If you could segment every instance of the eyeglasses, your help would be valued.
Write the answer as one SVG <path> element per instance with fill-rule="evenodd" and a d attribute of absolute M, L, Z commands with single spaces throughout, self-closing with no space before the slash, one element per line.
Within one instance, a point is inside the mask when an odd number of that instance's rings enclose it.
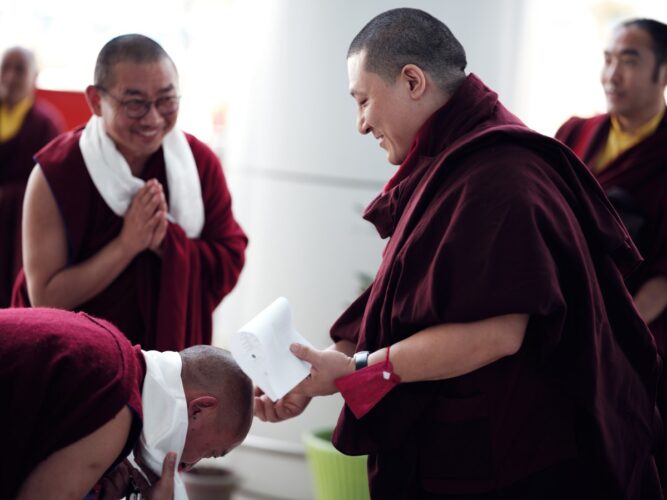
<path fill-rule="evenodd" d="M 170 115 L 176 113 L 179 107 L 180 96 L 175 95 L 163 96 L 153 100 L 147 100 L 134 98 L 126 99 L 121 99 L 115 96 L 102 86 L 97 86 L 97 88 L 116 101 L 123 109 L 128 118 L 139 119 L 147 115 L 153 105 L 160 114 L 164 116 Z"/>

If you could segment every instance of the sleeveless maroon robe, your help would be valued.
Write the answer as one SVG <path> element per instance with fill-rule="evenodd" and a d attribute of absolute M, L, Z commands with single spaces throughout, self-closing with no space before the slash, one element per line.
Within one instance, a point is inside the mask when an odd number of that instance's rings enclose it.
<path fill-rule="evenodd" d="M 247 239 L 234 218 L 231 207 L 231 199 L 219 160 L 209 148 L 191 135 L 186 135 L 198 167 L 205 212 L 205 223 L 199 239 L 189 239 L 179 225 L 170 222 L 160 258 L 151 251 L 141 252 L 107 288 L 87 302 L 76 308 L 112 322 L 134 343 L 140 343 L 144 349 L 169 350 L 179 351 L 191 345 L 211 343 L 213 310 L 236 283 L 244 263 L 244 255 Z M 68 265 L 73 265 L 91 257 L 120 233 L 124 219 L 111 212 L 95 187 L 85 166 L 78 143 L 82 128 L 60 136 L 36 155 L 62 215 L 68 243 Z M 161 148 L 150 158 L 141 175 L 144 180 L 155 178 L 164 186 L 167 201 L 169 192 Z M 14 306 L 29 306 L 25 277 L 22 272 L 17 280 L 12 302 Z"/>
<path fill-rule="evenodd" d="M 573 154 L 556 141 L 531 132 L 498 101 L 497 96 L 472 74 L 455 94 L 422 128 L 412 151 L 387 189 L 368 208 L 365 215 L 388 241 L 378 273 L 370 287 L 343 314 L 330 330 L 334 341 L 346 339 L 356 343 L 356 349 L 374 351 L 397 342 L 432 325 L 475 321 L 516 312 L 531 315 L 520 352 L 462 376 L 441 381 L 400 384 L 364 417 L 359 420 L 344 406 L 334 436 L 334 444 L 346 454 L 369 454 L 370 489 L 373 498 L 417 498 L 420 493 L 437 498 L 460 494 L 481 494 L 505 490 L 505 498 L 518 498 L 550 488 L 541 478 L 542 471 L 567 471 L 559 483 L 586 498 L 594 487 L 601 498 L 638 498 L 640 489 L 660 492 L 651 450 L 655 435 L 655 394 L 659 368 L 657 352 L 650 333 L 636 313 L 620 272 L 637 266 L 639 254 L 595 180 Z M 578 473 L 591 474 L 581 486 L 567 483 Z"/>
<path fill-rule="evenodd" d="M 138 439 L 141 431 L 141 389 L 145 372 L 145 363 L 139 346 L 133 346 L 112 324 L 81 313 L 74 313 L 55 309 L 0 309 L 0 396 L 3 406 L 0 416 L 0 425 L 4 436 L 0 464 L 0 498 L 15 498 L 21 485 L 37 465 L 56 451 L 70 445 L 88 435 L 110 420 L 127 404 L 133 411 L 135 421 L 124 450 L 116 462 L 126 457 Z"/>

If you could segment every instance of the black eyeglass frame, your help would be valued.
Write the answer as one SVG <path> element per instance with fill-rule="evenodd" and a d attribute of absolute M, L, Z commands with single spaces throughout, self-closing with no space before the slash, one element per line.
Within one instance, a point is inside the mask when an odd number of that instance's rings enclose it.
<path fill-rule="evenodd" d="M 155 106 L 156 110 L 163 116 L 169 116 L 179 111 L 181 95 L 176 95 L 162 96 L 153 100 L 149 100 L 132 97 L 127 99 L 122 99 L 115 96 L 104 87 L 100 85 L 94 86 L 106 95 L 110 97 L 118 103 L 128 118 L 135 119 L 140 119 L 146 116 L 150 111 L 151 107 Z M 161 103 L 173 103 L 171 108 L 163 109 L 164 105 L 161 106 Z M 137 106 L 138 108 L 133 108 L 130 106 Z"/>

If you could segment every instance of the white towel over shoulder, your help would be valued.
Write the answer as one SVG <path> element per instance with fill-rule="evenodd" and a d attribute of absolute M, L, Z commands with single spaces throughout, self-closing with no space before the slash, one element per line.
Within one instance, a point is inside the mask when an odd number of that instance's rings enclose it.
<path fill-rule="evenodd" d="M 188 425 L 188 416 L 187 403 L 181 378 L 182 361 L 179 354 L 175 352 L 142 351 L 147 369 L 142 392 L 143 427 L 140 439 L 141 454 L 145 462 L 157 476 L 161 475 L 163 461 L 168 452 L 173 451 L 177 453 L 176 467 L 178 467 L 185 444 Z M 176 471 L 174 481 L 174 500 L 187 500 L 187 494 L 180 474 Z"/>
<path fill-rule="evenodd" d="M 133 176 L 128 164 L 104 129 L 103 122 L 99 116 L 92 115 L 80 137 L 79 144 L 86 167 L 95 186 L 109 208 L 120 217 L 124 216 L 135 194 L 146 183 L 141 179 Z M 203 228 L 205 217 L 200 181 L 194 157 L 185 135 L 180 129 L 174 128 L 164 138 L 162 146 L 164 157 L 169 194 L 169 219 L 181 226 L 189 238 L 198 238 Z"/>

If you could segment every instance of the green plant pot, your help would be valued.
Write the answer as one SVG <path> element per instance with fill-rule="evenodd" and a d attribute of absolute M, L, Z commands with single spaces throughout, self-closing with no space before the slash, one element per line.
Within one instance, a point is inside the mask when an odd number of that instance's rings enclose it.
<path fill-rule="evenodd" d="M 331 442 L 332 429 L 327 429 L 308 432 L 302 435 L 305 446 L 307 459 L 313 479 L 315 494 L 315 500 L 369 500 L 368 479 L 366 466 L 367 462 L 367 456 L 347 456 L 336 450 Z"/>

